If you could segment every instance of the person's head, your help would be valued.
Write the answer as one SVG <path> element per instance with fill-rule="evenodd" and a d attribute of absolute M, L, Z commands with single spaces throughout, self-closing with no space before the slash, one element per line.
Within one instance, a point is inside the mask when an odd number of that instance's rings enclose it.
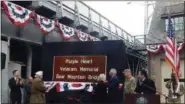
<path fill-rule="evenodd" d="M 109 72 L 109 76 L 115 76 L 117 73 L 116 69 L 112 68 Z"/>
<path fill-rule="evenodd" d="M 43 77 L 43 71 L 39 71 L 35 73 L 35 78 L 39 78 L 42 79 Z"/>
<path fill-rule="evenodd" d="M 147 73 L 147 71 L 145 70 L 140 70 L 138 73 L 137 77 L 140 79 L 148 78 Z"/>
<path fill-rule="evenodd" d="M 14 77 L 20 77 L 20 72 L 17 70 L 15 70 L 12 72 Z"/>
<path fill-rule="evenodd" d="M 28 82 L 31 83 L 33 79 L 31 76 L 29 77 L 28 78 Z"/>
<path fill-rule="evenodd" d="M 106 75 L 104 74 L 100 74 L 98 78 L 98 81 L 101 81 L 105 82 L 106 80 Z"/>
<path fill-rule="evenodd" d="M 130 69 L 125 69 L 123 72 L 124 76 L 128 78 L 132 76 L 131 71 Z"/>

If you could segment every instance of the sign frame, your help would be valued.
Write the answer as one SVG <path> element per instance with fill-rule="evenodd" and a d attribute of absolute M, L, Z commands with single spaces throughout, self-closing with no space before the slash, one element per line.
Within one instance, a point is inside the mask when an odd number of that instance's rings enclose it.
<path fill-rule="evenodd" d="M 74 56 L 71 55 L 71 56 L 67 56 L 66 54 L 65 56 L 53 56 L 53 69 L 52 69 L 53 73 L 52 73 L 52 81 L 55 81 L 54 78 L 55 77 L 54 68 L 55 67 L 55 59 L 56 57 L 98 57 L 98 56 L 105 57 L 105 68 L 104 71 L 105 73 L 102 73 L 105 74 L 105 76 L 107 75 L 107 71 L 106 70 L 107 70 L 107 55 L 74 55 Z M 70 83 L 94 83 L 94 82 L 79 82 L 80 81 L 72 82 L 72 81 L 57 81 L 57 82 L 70 82 Z M 99 75 L 98 75 L 99 76 Z M 107 77 L 106 78 L 107 78 Z M 96 83 L 96 82 L 95 82 Z"/>

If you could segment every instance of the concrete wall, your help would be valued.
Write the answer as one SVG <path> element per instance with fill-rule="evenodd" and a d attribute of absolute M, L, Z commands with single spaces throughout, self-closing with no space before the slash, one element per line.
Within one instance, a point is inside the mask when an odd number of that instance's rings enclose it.
<path fill-rule="evenodd" d="M 167 93 L 164 87 L 164 77 L 165 79 L 167 74 L 168 76 L 171 72 L 171 69 L 169 69 L 169 65 L 167 64 L 166 64 L 164 58 L 165 56 L 164 52 L 162 52 L 158 54 L 150 54 L 149 60 L 149 64 L 150 74 L 152 76 L 150 76 L 155 82 L 157 90 L 163 93 L 167 94 Z M 184 64 L 185 52 L 184 54 L 185 49 L 181 51 L 180 54 L 181 64 L 181 68 L 179 69 L 184 70 Z M 167 65 L 163 66 L 165 65 L 161 65 L 164 64 L 164 63 Z M 164 101 L 164 97 L 163 100 L 161 99 L 163 101 Z M 167 77 L 170 78 L 170 76 Z"/>
<path fill-rule="evenodd" d="M 166 60 L 161 60 L 161 71 L 160 69 L 161 73 L 161 76 L 162 74 L 161 79 L 161 92 L 162 92 L 166 95 L 168 95 L 168 90 L 165 86 L 166 82 L 163 81 L 163 79 L 170 78 L 171 74 L 170 66 L 164 61 Z M 181 65 L 181 69 L 182 73 L 183 73 L 181 78 L 185 78 L 184 75 L 184 60 L 182 60 L 180 61 Z M 164 103 L 165 103 L 165 97 L 161 96 L 161 102 Z M 182 96 L 181 99 L 182 102 L 180 103 L 184 103 L 184 96 Z M 180 83 L 184 85 L 184 83 L 182 82 Z"/>
<path fill-rule="evenodd" d="M 158 43 L 165 43 L 165 38 L 167 35 L 167 33 L 165 27 L 165 19 L 162 19 L 161 16 L 165 14 L 167 14 L 167 9 L 170 4 L 170 13 L 173 14 L 180 13 L 184 13 L 184 7 L 182 3 L 184 2 L 184 0 L 180 0 L 178 1 L 173 1 L 172 3 L 164 1 L 156 1 L 156 3 L 154 11 L 152 18 L 151 24 L 147 38 L 147 43 L 151 44 Z M 150 77 L 154 80 L 156 84 L 157 90 L 165 94 L 167 94 L 167 91 L 165 87 L 164 88 L 165 81 L 164 83 L 164 78 L 170 78 L 171 70 L 169 66 L 165 61 L 164 58 L 165 56 L 164 51 L 158 54 L 150 54 L 149 57 L 149 61 L 148 63 L 149 67 Z M 185 53 L 184 55 L 185 48 L 184 50 L 180 52 L 181 65 L 181 69 L 184 69 L 184 63 Z M 183 30 L 181 31 L 175 31 L 175 36 L 180 37 L 184 39 L 184 32 Z M 164 102 L 164 98 L 162 96 L 161 98 L 161 102 Z M 178 39 L 178 41 L 182 41 L 182 39 Z"/>
<path fill-rule="evenodd" d="M 172 3 L 164 1 L 156 1 L 155 9 L 153 14 L 150 28 L 149 33 L 147 37 L 147 43 L 151 44 L 158 43 L 165 43 L 165 38 L 167 35 L 167 33 L 165 27 L 165 19 L 162 19 L 161 16 L 168 13 L 167 12 L 168 7 L 170 8 L 170 13 L 172 14 L 181 13 L 179 12 L 184 13 L 184 8 L 183 4 L 182 4 L 184 0 L 181 0 L 177 1 L 173 1 Z M 167 94 L 168 92 L 165 86 L 164 78 L 170 78 L 171 70 L 169 66 L 165 61 L 164 58 L 165 56 L 164 51 L 158 54 L 150 54 L 149 57 L 149 61 L 148 63 L 149 67 L 150 77 L 154 80 L 158 91 L 163 92 L 161 93 Z M 184 61 L 185 55 L 184 53 L 185 49 L 180 53 L 181 65 L 181 69 L 184 69 Z M 180 37 L 184 39 L 184 31 L 175 31 L 175 36 Z M 161 102 L 164 103 L 165 101 L 164 97 L 161 96 Z M 178 39 L 178 41 L 182 41 L 182 39 Z M 169 7 L 169 4 L 170 5 L 172 6 Z M 184 79 L 184 76 L 183 77 Z"/>
<path fill-rule="evenodd" d="M 161 61 L 164 61 L 165 56 L 164 52 L 162 52 L 158 54 L 150 54 L 149 59 L 149 69 L 151 69 L 150 74 L 152 75 L 150 76 L 156 83 L 157 89 L 160 90 L 162 89 L 159 87 L 161 82 L 161 70 L 160 72 L 161 68 Z M 184 52 L 185 50 L 182 50 L 180 53 L 180 59 L 183 60 L 184 60 L 185 56 Z"/>
<path fill-rule="evenodd" d="M 154 43 L 165 42 L 165 38 L 167 35 L 167 33 L 165 27 L 165 19 L 163 19 L 160 17 L 164 14 L 168 14 L 166 13 L 167 11 L 168 5 L 170 5 L 170 3 L 171 2 L 163 1 L 156 1 L 156 3 L 154 11 L 152 17 L 152 19 L 149 31 L 147 38 L 147 43 L 151 44 Z M 177 2 L 173 1 L 171 4 L 175 4 L 169 7 L 173 7 L 171 8 L 170 9 L 170 13 L 173 14 L 180 13 L 184 13 L 184 9 L 183 2 L 185 0 L 178 0 Z M 175 35 L 178 37 L 184 38 L 184 31 L 175 31 Z M 182 41 L 182 39 L 178 39 L 178 41 Z"/>
<path fill-rule="evenodd" d="M 2 75 L 1 78 L 1 85 L 2 83 L 1 88 L 1 102 L 4 103 L 8 103 L 7 100 L 8 102 L 9 96 L 8 95 L 10 94 L 7 94 L 8 90 L 8 77 L 9 79 L 8 74 L 8 69 L 9 55 L 9 46 L 8 42 L 2 41 L 1 42 L 1 48 L 2 46 L 1 51 L 2 53 L 6 54 L 6 57 L 5 68 L 1 70 Z"/>

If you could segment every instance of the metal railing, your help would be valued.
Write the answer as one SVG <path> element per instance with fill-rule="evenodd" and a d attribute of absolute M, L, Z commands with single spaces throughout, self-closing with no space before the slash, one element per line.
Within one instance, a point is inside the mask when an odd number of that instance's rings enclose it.
<path fill-rule="evenodd" d="M 105 17 L 92 8 L 88 6 L 88 5 L 81 1 L 47 1 L 58 6 L 62 4 L 63 9 L 70 11 L 72 13 L 78 13 L 78 16 L 75 15 L 75 18 L 82 19 L 88 22 L 89 22 L 90 26 L 92 25 L 92 27 L 98 26 L 100 28 L 99 33 L 100 31 L 100 35 L 104 36 L 106 34 L 102 34 L 105 32 L 109 33 L 109 35 L 108 37 L 112 40 L 116 40 L 114 39 L 120 40 L 124 40 L 126 44 L 128 47 L 132 47 L 135 46 L 139 48 L 144 46 L 144 43 L 140 41 L 140 40 L 136 38 L 138 36 L 133 36 L 114 23 L 110 20 Z M 91 27 L 87 27 L 89 28 Z M 76 10 L 77 9 L 79 10 Z M 93 28 L 92 29 L 93 31 Z"/>

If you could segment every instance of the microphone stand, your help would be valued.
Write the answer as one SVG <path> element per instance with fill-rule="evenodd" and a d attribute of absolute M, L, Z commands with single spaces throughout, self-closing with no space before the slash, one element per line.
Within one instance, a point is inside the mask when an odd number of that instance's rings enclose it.
<path fill-rule="evenodd" d="M 165 98 L 165 103 L 167 104 L 167 100 L 169 97 L 162 93 L 158 91 L 147 85 L 143 83 L 140 85 L 143 85 L 150 89 L 151 90 L 156 92 L 160 95 L 164 96 Z"/>

